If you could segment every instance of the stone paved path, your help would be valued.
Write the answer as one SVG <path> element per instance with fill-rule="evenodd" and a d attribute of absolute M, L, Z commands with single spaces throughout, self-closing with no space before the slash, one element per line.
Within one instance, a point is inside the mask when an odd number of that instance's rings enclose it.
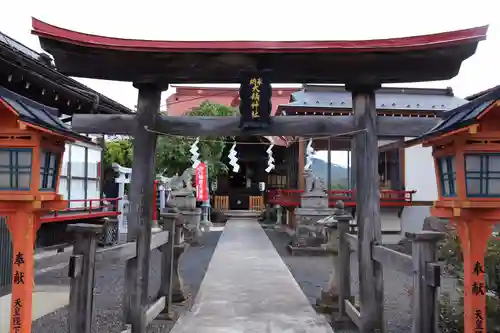
<path fill-rule="evenodd" d="M 258 222 L 252 219 L 232 219 L 227 222 L 191 310 L 178 320 L 170 333 L 226 333 L 230 332 L 259 333 L 267 332 L 272 333 L 332 333 L 333 331 L 323 316 L 317 314 L 304 294 Z"/>

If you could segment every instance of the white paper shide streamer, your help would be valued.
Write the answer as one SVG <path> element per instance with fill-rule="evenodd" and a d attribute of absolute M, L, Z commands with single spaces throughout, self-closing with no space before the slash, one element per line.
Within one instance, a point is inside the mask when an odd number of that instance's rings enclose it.
<path fill-rule="evenodd" d="M 238 172 L 239 172 L 240 167 L 238 163 L 238 160 L 236 148 L 236 143 L 233 143 L 228 155 L 229 159 L 229 163 L 233 168 L 233 172 L 237 173 Z"/>
<path fill-rule="evenodd" d="M 315 152 L 312 146 L 312 139 L 309 139 L 306 149 L 306 163 L 304 167 L 305 170 L 310 170 L 312 165 L 312 157 L 313 157 Z"/>
<path fill-rule="evenodd" d="M 268 173 L 275 168 L 275 164 L 274 163 L 275 161 L 273 157 L 273 152 L 272 150 L 274 146 L 275 145 L 271 144 L 266 151 L 266 152 L 268 156 L 268 165 L 266 169 L 264 170 Z"/>
<path fill-rule="evenodd" d="M 191 158 L 192 163 L 193 162 L 192 166 L 195 170 L 200 163 L 199 157 L 200 157 L 198 144 L 199 142 L 199 138 L 196 138 L 196 139 L 190 148 Z"/>

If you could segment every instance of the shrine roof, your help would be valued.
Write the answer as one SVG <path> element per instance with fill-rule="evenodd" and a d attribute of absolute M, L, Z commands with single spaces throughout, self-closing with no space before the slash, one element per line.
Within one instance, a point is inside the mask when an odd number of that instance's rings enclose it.
<path fill-rule="evenodd" d="M 463 61 L 474 54 L 478 43 L 486 38 L 487 26 L 435 34 L 400 38 L 356 41 L 157 41 L 116 38 L 86 34 L 54 26 L 33 18 L 33 33 L 39 37 L 42 48 L 53 55 L 58 69 L 67 75 L 101 79 L 138 82 L 177 83 L 238 83 L 238 72 L 243 69 L 272 69 L 272 81 L 278 83 L 363 83 L 367 82 L 384 83 L 430 81 L 450 79 L 457 74 Z"/>
<path fill-rule="evenodd" d="M 166 100 L 168 114 L 172 116 L 180 116 L 185 114 L 194 108 L 198 107 L 202 102 L 207 101 L 228 106 L 237 107 L 239 106 L 239 87 L 232 88 L 222 87 L 205 87 L 181 86 L 171 85 L 170 88 L 176 88 L 176 92 L 169 96 Z M 279 105 L 289 102 L 291 94 L 297 91 L 297 88 L 286 88 L 272 87 L 272 98 L 271 102 L 272 106 L 271 115 L 275 114 Z"/>
<path fill-rule="evenodd" d="M 57 71 L 49 54 L 37 52 L 5 34 L 0 31 L 0 84 L 6 88 L 48 106 L 55 107 L 64 114 L 85 113 L 93 112 L 100 113 L 116 113 L 131 114 L 132 110 L 109 98 L 93 90 L 87 86 Z"/>
<path fill-rule="evenodd" d="M 58 118 L 59 110 L 45 105 L 44 105 L 20 95 L 5 88 L 0 85 L 0 100 L 8 104 L 17 114 L 21 120 L 32 125 L 38 126 L 64 136 L 83 141 L 88 141 L 89 139 L 71 130 L 72 129 Z"/>
<path fill-rule="evenodd" d="M 482 114 L 488 110 L 490 106 L 500 101 L 500 86 L 489 89 L 486 93 L 477 94 L 478 97 L 473 99 L 469 102 L 452 110 L 448 111 L 443 114 L 443 120 L 433 128 L 418 138 L 410 141 L 408 143 L 415 141 L 420 141 L 469 126 L 474 124 Z"/>
<path fill-rule="evenodd" d="M 442 89 L 424 88 L 390 87 L 383 87 L 376 91 L 376 109 L 381 110 L 408 111 L 420 111 L 433 112 L 439 114 L 445 111 L 453 109 L 468 102 L 455 96 L 451 88 Z M 335 110 L 352 110 L 352 94 L 346 90 L 344 86 L 322 85 L 306 85 L 303 89 L 292 94 L 292 102 L 287 104 L 280 105 L 278 109 L 279 113 L 287 110 L 313 112 L 320 109 L 328 111 Z"/>

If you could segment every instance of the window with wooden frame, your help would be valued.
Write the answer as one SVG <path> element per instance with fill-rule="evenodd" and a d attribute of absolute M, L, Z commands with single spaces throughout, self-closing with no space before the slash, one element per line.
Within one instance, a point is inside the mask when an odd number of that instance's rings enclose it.
<path fill-rule="evenodd" d="M 268 175 L 268 188 L 285 188 L 287 184 L 286 181 L 287 181 L 287 177 L 282 175 L 270 174 L 272 175 Z"/>
<path fill-rule="evenodd" d="M 472 197 L 500 197 L 500 154 L 466 154 L 465 159 L 466 195 Z"/>
<path fill-rule="evenodd" d="M 439 174 L 440 178 L 441 188 L 441 193 L 443 197 L 452 197 L 456 195 L 456 173 L 455 160 L 456 160 L 455 156 L 445 156 L 438 159 Z"/>
<path fill-rule="evenodd" d="M 32 148 L 0 148 L 0 190 L 22 190 L 26 191 L 30 190 L 31 184 L 32 154 Z"/>
<path fill-rule="evenodd" d="M 60 154 L 48 151 L 42 149 L 40 152 L 40 190 L 55 190 L 57 183 L 57 176 L 59 167 L 60 159 Z"/>

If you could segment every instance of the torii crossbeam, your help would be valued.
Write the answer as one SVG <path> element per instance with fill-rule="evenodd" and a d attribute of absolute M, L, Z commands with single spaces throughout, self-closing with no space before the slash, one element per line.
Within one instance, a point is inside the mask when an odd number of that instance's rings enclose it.
<path fill-rule="evenodd" d="M 336 136 L 344 134 L 351 136 L 357 129 L 354 123 L 354 116 L 286 116 L 272 117 L 271 125 L 266 128 L 248 130 L 239 128 L 239 117 L 180 117 L 157 115 L 153 126 L 149 130 L 164 134 L 183 136 L 239 136 L 243 135 L 274 136 Z M 76 132 L 89 134 L 132 135 L 137 122 L 137 115 L 91 115 L 83 114 L 73 116 L 72 127 Z M 404 117 L 381 117 L 376 117 L 377 133 L 378 137 L 416 137 L 428 131 L 438 123 L 439 119 L 434 118 Z"/>

